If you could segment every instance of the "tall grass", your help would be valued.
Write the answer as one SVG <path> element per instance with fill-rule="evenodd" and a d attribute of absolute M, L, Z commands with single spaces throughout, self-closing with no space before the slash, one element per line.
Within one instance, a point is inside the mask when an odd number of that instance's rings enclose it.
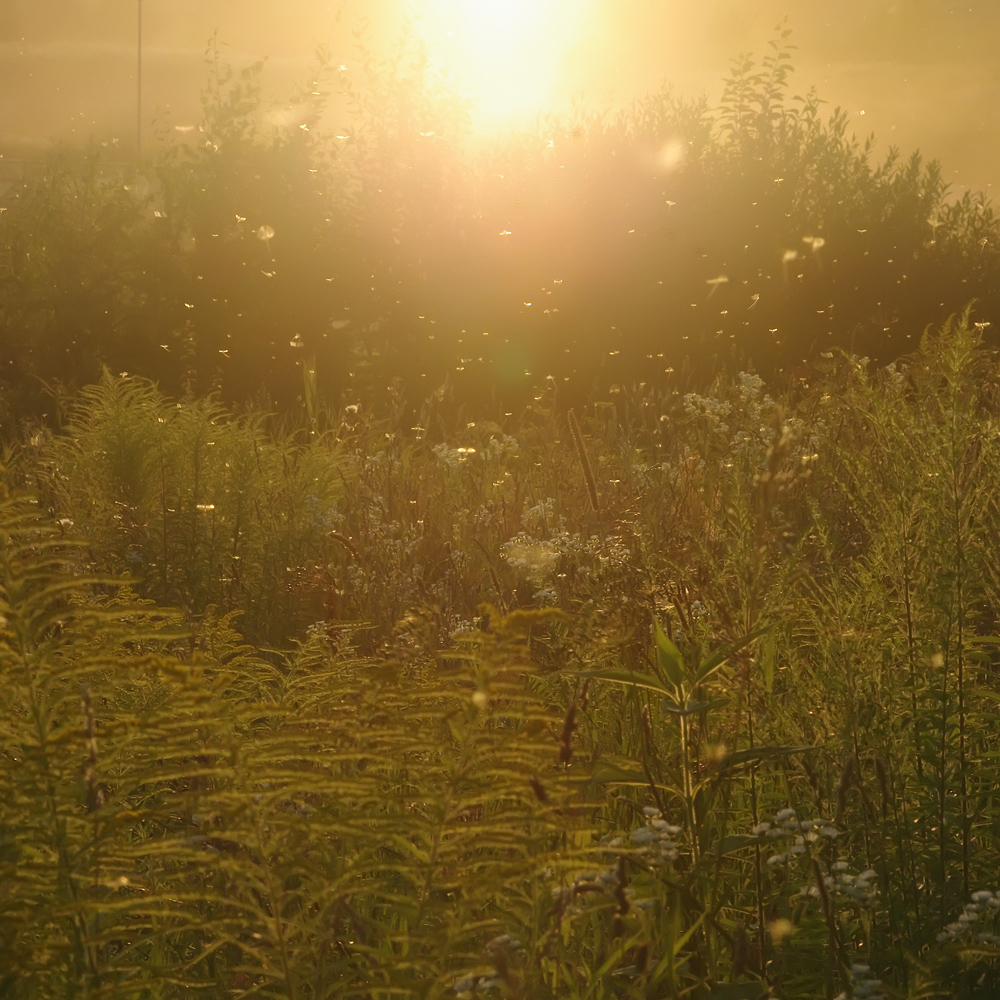
<path fill-rule="evenodd" d="M 38 439 L 11 465 L 0 518 L 0 665 L 9 706 L 2 732 L 3 989 L 8 996 L 270 996 L 753 997 L 992 996 L 997 984 L 995 660 L 997 601 L 996 364 L 966 316 L 927 336 L 914 356 L 882 370 L 857 357 L 831 357 L 821 385 L 779 398 L 751 373 L 696 393 L 619 388 L 565 421 L 550 391 L 516 419 L 451 423 L 431 398 L 416 429 L 403 409 L 314 415 L 307 430 L 288 435 L 261 418 L 234 418 L 210 401 L 170 403 L 144 382 L 109 377 L 81 397 L 61 439 Z M 332 599 L 295 602 L 281 567 L 322 566 Z M 51 515 L 13 484 L 41 484 Z M 233 550 L 253 568 L 232 581 Z"/>

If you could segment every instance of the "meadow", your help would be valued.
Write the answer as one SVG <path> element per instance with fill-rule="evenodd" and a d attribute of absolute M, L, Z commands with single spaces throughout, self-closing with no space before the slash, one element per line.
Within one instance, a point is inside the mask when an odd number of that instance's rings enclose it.
<path fill-rule="evenodd" d="M 433 187 L 455 164 L 424 132 L 447 132 L 446 97 L 383 65 L 357 98 L 358 130 L 336 158 L 322 159 L 312 132 L 263 128 L 255 73 L 213 68 L 200 144 L 170 143 L 139 184 L 88 157 L 59 154 L 25 179 L 0 222 L 3 450 L 0 480 L 0 997 L 565 998 L 990 998 L 1000 993 L 998 618 L 1000 611 L 1000 373 L 988 321 L 997 285 L 996 222 L 985 198 L 949 200 L 937 167 L 891 153 L 879 164 L 815 98 L 787 99 L 788 53 L 777 41 L 761 66 L 737 61 L 720 110 L 657 96 L 617 118 L 562 123 L 574 157 L 561 165 L 535 135 L 493 150 L 470 181 Z M 662 136 L 685 136 L 684 166 L 658 175 L 627 154 Z M 497 173 L 513 176 L 533 238 L 511 249 Z M 584 254 L 632 216 L 656 222 L 640 240 Z M 560 187 L 583 200 L 553 206 Z"/>

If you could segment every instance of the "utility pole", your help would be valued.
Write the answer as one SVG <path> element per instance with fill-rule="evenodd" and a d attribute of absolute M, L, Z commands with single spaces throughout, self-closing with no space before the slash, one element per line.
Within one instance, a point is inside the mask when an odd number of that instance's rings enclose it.
<path fill-rule="evenodd" d="M 142 10 L 143 0 L 138 0 L 137 37 L 137 95 L 136 128 L 137 150 L 136 155 L 137 161 L 141 159 L 142 133 Z"/>

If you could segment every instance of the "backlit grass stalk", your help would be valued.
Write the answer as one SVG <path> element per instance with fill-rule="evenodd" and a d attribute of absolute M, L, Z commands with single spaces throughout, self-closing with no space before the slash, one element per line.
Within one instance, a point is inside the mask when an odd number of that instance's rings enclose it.
<path fill-rule="evenodd" d="M 586 482 L 592 510 L 596 513 L 600 513 L 601 509 L 595 477 L 590 463 L 582 433 L 575 411 L 571 408 L 568 413 L 568 421 L 577 454 Z"/>

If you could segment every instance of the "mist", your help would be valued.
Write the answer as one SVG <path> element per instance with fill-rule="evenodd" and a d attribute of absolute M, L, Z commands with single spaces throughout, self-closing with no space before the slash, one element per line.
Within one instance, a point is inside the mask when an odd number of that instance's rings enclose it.
<path fill-rule="evenodd" d="M 942 160 L 956 191 L 991 188 L 1000 146 L 1000 75 L 992 42 L 1000 28 L 1000 13 L 994 4 L 954 4 L 940 0 L 901 0 L 895 3 L 848 0 L 833 8 L 769 1 L 749 5 L 728 0 L 710 0 L 697 6 L 653 0 L 598 1 L 577 6 L 587 14 L 566 55 L 549 103 L 534 110 L 538 113 L 559 112 L 578 99 L 599 106 L 620 106 L 668 81 L 681 93 L 719 99 L 719 84 L 732 58 L 743 52 L 762 52 L 780 19 L 786 18 L 796 44 L 794 88 L 803 93 L 814 85 L 828 105 L 848 108 L 858 134 L 875 133 L 883 149 L 892 144 Z M 56 141 L 82 141 L 88 134 L 134 145 L 137 4 L 111 0 L 8 0 L 0 13 L 0 151 L 9 158 Z M 339 61 L 352 62 L 357 54 L 352 32 L 366 23 L 365 44 L 388 49 L 409 14 L 419 30 L 429 15 L 417 4 L 341 5 L 305 0 L 279 12 L 263 0 L 144 0 L 144 119 L 148 128 L 168 110 L 174 122 L 194 121 L 199 112 L 207 40 L 216 32 L 234 65 L 268 59 L 267 88 L 280 101 L 304 77 L 316 46 L 327 45 Z M 524 123 L 509 119 L 484 123 L 488 130 L 515 127 Z"/>

